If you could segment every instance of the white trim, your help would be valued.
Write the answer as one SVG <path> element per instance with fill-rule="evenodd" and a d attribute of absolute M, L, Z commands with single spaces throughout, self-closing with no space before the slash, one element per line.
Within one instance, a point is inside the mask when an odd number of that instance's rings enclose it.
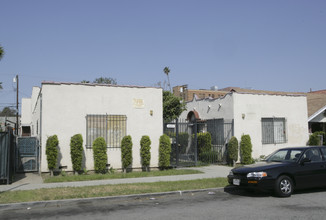
<path fill-rule="evenodd" d="M 312 120 L 324 111 L 326 110 L 326 104 L 324 107 L 319 110 L 309 117 L 308 118 L 308 122 L 310 122 Z"/>

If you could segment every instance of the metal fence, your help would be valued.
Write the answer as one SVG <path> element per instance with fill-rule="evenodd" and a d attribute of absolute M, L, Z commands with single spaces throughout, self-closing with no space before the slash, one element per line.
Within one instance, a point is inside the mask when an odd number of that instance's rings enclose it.
<path fill-rule="evenodd" d="M 171 139 L 172 146 L 171 159 L 171 166 L 190 166 L 202 164 L 223 164 L 227 162 L 227 143 L 233 135 L 233 120 L 215 119 L 214 119 L 191 123 L 192 122 L 181 122 L 177 120 L 169 123 L 164 123 L 164 133 L 168 135 Z M 209 133 L 211 137 L 211 142 L 209 146 L 205 146 L 198 145 L 198 136 L 201 133 Z M 200 149 L 204 147 L 206 150 Z"/>
<path fill-rule="evenodd" d="M 0 132 L 0 182 L 8 184 L 12 182 L 12 176 L 14 175 L 15 165 L 14 161 L 15 155 L 15 139 L 12 130 L 7 131 L 9 132 Z"/>
<path fill-rule="evenodd" d="M 38 171 L 39 167 L 39 145 L 38 141 L 36 137 L 19 137 L 18 140 L 17 145 L 16 162 L 17 172 L 34 172 Z"/>

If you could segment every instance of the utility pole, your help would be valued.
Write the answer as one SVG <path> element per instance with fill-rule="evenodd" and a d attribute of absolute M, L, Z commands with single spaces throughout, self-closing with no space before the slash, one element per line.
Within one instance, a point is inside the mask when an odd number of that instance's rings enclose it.
<path fill-rule="evenodd" d="M 19 116 L 18 118 L 19 110 L 19 82 L 18 75 L 16 75 L 16 83 L 17 87 L 16 94 L 16 134 L 18 137 L 19 121 Z"/>

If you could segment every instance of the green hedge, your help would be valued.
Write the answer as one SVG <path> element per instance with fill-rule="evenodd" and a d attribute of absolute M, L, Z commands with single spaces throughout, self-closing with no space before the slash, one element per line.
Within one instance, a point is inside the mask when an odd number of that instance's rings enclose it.
<path fill-rule="evenodd" d="M 252 154 L 252 145 L 250 135 L 242 135 L 240 144 L 241 162 L 241 163 L 246 164 L 251 164 L 253 163 Z"/>
<path fill-rule="evenodd" d="M 53 171 L 56 167 L 57 166 L 58 152 L 58 147 L 59 143 L 57 135 L 53 135 L 53 136 L 48 137 L 46 144 L 46 151 L 48 166 L 49 171 L 50 169 L 51 175 L 51 176 L 53 175 Z"/>
<path fill-rule="evenodd" d="M 171 142 L 169 136 L 168 136 L 164 134 L 160 137 L 159 142 L 159 168 L 162 169 L 166 169 L 170 167 L 170 160 L 171 146 Z"/>
<path fill-rule="evenodd" d="M 74 172 L 80 172 L 82 169 L 83 151 L 83 139 L 81 134 L 77 134 L 73 136 L 72 135 L 70 142 L 70 148 L 71 160 Z"/>
<path fill-rule="evenodd" d="M 204 133 L 198 133 L 197 136 L 197 150 L 199 157 L 205 152 L 210 152 L 212 150 L 211 139 L 211 134 L 208 132 Z"/>
<path fill-rule="evenodd" d="M 238 142 L 237 138 L 233 136 L 230 140 L 228 144 L 228 163 L 234 165 L 234 161 L 235 163 L 238 159 Z"/>
<path fill-rule="evenodd" d="M 107 171 L 107 166 L 106 168 L 107 160 L 107 146 L 104 138 L 103 137 L 99 137 L 93 141 L 93 152 L 94 164 L 94 168 L 96 173 L 106 173 Z"/>
<path fill-rule="evenodd" d="M 122 141 L 121 142 L 121 154 L 122 164 L 122 168 L 124 171 L 128 171 L 125 169 L 130 168 L 130 167 L 132 163 L 132 144 L 132 139 L 130 135 L 123 137 Z"/>
<path fill-rule="evenodd" d="M 142 136 L 140 143 L 141 149 L 140 148 L 141 159 L 141 163 L 144 169 L 147 169 L 145 170 L 149 171 L 150 162 L 151 158 L 151 151 L 150 153 L 151 145 L 151 141 L 149 136 Z"/>

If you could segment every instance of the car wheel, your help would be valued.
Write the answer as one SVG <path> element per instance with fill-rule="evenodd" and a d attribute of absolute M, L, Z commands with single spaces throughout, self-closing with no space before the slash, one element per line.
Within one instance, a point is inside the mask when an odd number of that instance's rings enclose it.
<path fill-rule="evenodd" d="M 287 197 L 291 196 L 291 195 L 293 191 L 293 182 L 291 178 L 287 176 L 283 175 L 284 176 L 281 176 L 277 179 L 275 187 L 275 192 L 278 196 L 283 197 Z"/>

